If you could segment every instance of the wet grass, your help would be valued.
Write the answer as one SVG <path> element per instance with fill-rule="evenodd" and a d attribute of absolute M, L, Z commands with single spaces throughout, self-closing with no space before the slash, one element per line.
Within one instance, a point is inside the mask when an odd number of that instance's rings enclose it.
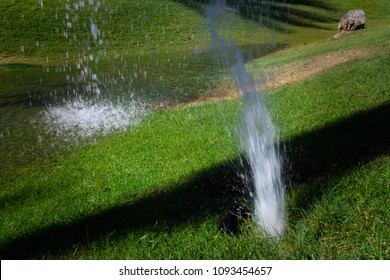
<path fill-rule="evenodd" d="M 34 63 L 41 65 L 62 65 L 63 61 L 76 61 L 84 55 L 92 54 L 96 57 L 108 60 L 148 56 L 152 54 L 180 53 L 185 50 L 190 52 L 210 46 L 209 33 L 207 22 L 203 15 L 181 4 L 165 0 L 122 1 L 118 0 L 102 1 L 101 4 L 85 2 L 84 6 L 80 5 L 80 1 L 50 1 L 41 6 L 37 0 L 18 2 L 1 1 L 0 4 L 2 30 L 0 34 L 1 41 L 0 52 L 4 63 L 27 59 Z M 264 43 L 264 40 L 258 40 L 261 36 L 260 30 L 255 33 L 255 37 L 245 36 L 249 35 L 248 22 L 232 15 L 229 20 L 224 22 L 225 26 L 231 20 L 231 33 L 239 36 L 242 44 Z M 92 24 L 96 24 L 97 30 L 95 38 L 92 32 Z"/>
<path fill-rule="evenodd" d="M 218 225 L 228 209 L 245 191 L 238 173 L 244 171 L 234 136 L 230 136 L 239 117 L 240 102 L 236 100 L 152 112 L 135 130 L 113 135 L 85 148 L 41 164 L 33 164 L 0 174 L 0 255 L 2 259 L 338 259 L 390 259 L 388 224 L 390 220 L 389 201 L 390 194 L 389 125 L 390 102 L 388 78 L 390 74 L 389 38 L 384 29 L 369 29 L 334 41 L 324 42 L 268 56 L 258 64 L 268 65 L 286 63 L 342 48 L 359 48 L 362 40 L 365 48 L 375 45 L 369 58 L 356 59 L 311 78 L 272 90 L 267 96 L 273 117 L 279 126 L 284 157 L 284 179 L 288 188 L 287 201 L 287 216 L 288 228 L 284 237 L 277 243 L 264 237 L 252 221 L 244 223 L 238 235 L 230 235 L 218 231 Z"/>
<path fill-rule="evenodd" d="M 390 62 L 390 56 L 385 52 L 373 58 L 356 60 L 315 77 L 278 89 L 271 95 L 272 113 L 280 124 L 285 156 L 285 180 L 289 190 L 287 198 L 288 232 L 278 244 L 264 238 L 253 222 L 245 223 L 239 235 L 231 236 L 217 231 L 217 227 L 230 205 L 239 198 L 244 190 L 237 174 L 241 167 L 234 139 L 227 136 L 234 129 L 240 104 L 236 101 L 207 104 L 185 109 L 174 109 L 157 112 L 146 119 L 140 127 L 131 132 L 113 136 L 91 147 L 47 165 L 33 166 L 2 175 L 1 258 L 119 259 L 388 259 L 390 255 L 388 239 L 390 167 L 389 162 L 389 97 L 386 65 Z M 341 81 L 337 78 L 346 73 L 351 78 Z"/>
<path fill-rule="evenodd" d="M 209 28 L 205 16 L 205 4 L 195 2 L 208 2 L 206 1 L 185 1 L 151 0 L 135 1 L 107 0 L 92 4 L 88 2 L 81 6 L 80 1 L 49 1 L 40 6 L 39 1 L 29 0 L 27 1 L 0 1 L 1 22 L 0 43 L 1 64 L 10 63 L 27 62 L 45 66 L 62 65 L 64 61 L 74 62 L 84 55 L 92 54 L 96 57 L 109 60 L 168 53 L 174 54 L 186 50 L 194 51 L 210 46 Z M 283 4 L 278 1 L 240 1 L 240 10 L 242 14 L 227 13 L 221 21 L 219 27 L 229 37 L 234 38 L 235 42 L 243 45 L 272 43 L 276 41 L 281 44 L 300 45 L 322 40 L 333 35 L 338 21 L 349 9 L 360 8 L 365 10 L 369 20 L 366 27 L 371 28 L 383 23 L 388 14 L 388 6 L 386 0 L 365 2 L 324 0 L 325 1 L 289 1 Z M 98 32 L 94 38 L 91 28 L 91 23 L 96 25 Z M 257 14 L 255 7 L 260 9 Z M 259 13 L 261 18 L 256 17 Z"/>

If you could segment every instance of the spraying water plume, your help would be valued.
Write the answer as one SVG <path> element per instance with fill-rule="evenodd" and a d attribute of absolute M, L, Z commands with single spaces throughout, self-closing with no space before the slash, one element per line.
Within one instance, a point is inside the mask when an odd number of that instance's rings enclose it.
<path fill-rule="evenodd" d="M 281 167 L 278 142 L 278 136 L 275 130 L 269 115 L 262 103 L 261 93 L 256 90 L 255 83 L 252 77 L 245 67 L 239 48 L 233 44 L 227 44 L 224 39 L 219 36 L 216 27 L 216 22 L 223 12 L 227 11 L 225 1 L 215 1 L 207 8 L 207 17 L 210 22 L 211 28 L 211 36 L 214 47 L 220 49 L 219 53 L 218 62 L 231 69 L 231 75 L 235 81 L 243 102 L 243 110 L 239 128 L 240 144 L 246 155 L 250 168 L 249 175 L 243 177 L 245 185 L 253 185 L 253 196 L 255 209 L 254 215 L 261 229 L 267 234 L 272 237 L 276 237 L 282 235 L 285 228 L 285 187 L 281 178 Z M 231 62 L 233 56 L 234 63 Z"/>
<path fill-rule="evenodd" d="M 82 99 L 78 99 L 73 101 L 69 101 L 60 106 L 48 107 L 44 114 L 44 121 L 46 125 L 46 132 L 53 133 L 57 136 L 71 141 L 75 141 L 80 138 L 93 137 L 97 135 L 105 135 L 114 131 L 124 131 L 137 125 L 141 122 L 142 118 L 145 114 L 145 110 L 143 109 L 142 105 L 136 102 L 129 102 L 126 106 L 121 104 L 115 104 L 109 101 L 95 103 Z"/>

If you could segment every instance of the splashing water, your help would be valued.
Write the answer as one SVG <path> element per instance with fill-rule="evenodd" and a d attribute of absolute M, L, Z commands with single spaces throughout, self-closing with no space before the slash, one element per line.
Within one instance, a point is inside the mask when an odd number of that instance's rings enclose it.
<path fill-rule="evenodd" d="M 284 186 L 281 177 L 281 168 L 278 151 L 278 139 L 268 113 L 264 110 L 259 93 L 252 88 L 248 88 L 244 93 L 244 106 L 243 113 L 240 125 L 240 135 L 241 143 L 246 152 L 251 171 L 251 178 L 245 178 L 246 182 L 253 180 L 254 190 L 254 194 L 255 214 L 262 229 L 272 236 L 277 236 L 282 235 L 285 225 Z"/>
<path fill-rule="evenodd" d="M 61 137 L 69 141 L 81 138 L 85 138 L 97 135 L 105 135 L 114 131 L 124 131 L 139 124 L 142 118 L 145 114 L 145 110 L 142 105 L 134 101 L 125 106 L 123 105 L 116 105 L 109 101 L 96 103 L 80 99 L 73 101 L 67 101 L 63 106 L 48 107 L 44 114 L 43 118 L 47 128 L 47 133 L 54 133 L 57 137 Z"/>
<path fill-rule="evenodd" d="M 256 90 L 254 81 L 252 77 L 246 69 L 240 52 L 238 48 L 232 44 L 228 45 L 217 33 L 216 24 L 217 20 L 223 12 L 227 11 L 225 1 L 216 1 L 208 7 L 207 16 L 211 24 L 211 34 L 214 47 L 220 48 L 218 61 L 231 69 L 231 75 L 235 80 L 243 101 L 243 110 L 241 120 L 239 127 L 240 144 L 245 152 L 250 168 L 250 173 L 246 176 L 242 176 L 246 186 L 253 185 L 254 215 L 262 231 L 272 237 L 282 236 L 285 227 L 285 188 L 281 178 L 281 167 L 278 142 L 278 137 L 268 113 L 262 103 L 261 93 Z M 229 60 L 231 57 L 235 57 L 235 63 L 232 68 Z"/>
<path fill-rule="evenodd" d="M 146 113 L 145 106 L 132 99 L 125 102 L 112 103 L 101 98 L 102 90 L 107 96 L 112 92 L 110 86 L 115 83 L 111 80 L 107 81 L 101 80 L 97 71 L 100 58 L 105 56 L 103 49 L 103 35 L 96 21 L 96 15 L 101 6 L 104 1 L 100 1 L 88 0 L 88 2 L 81 1 L 71 4 L 67 1 L 65 6 L 66 10 L 66 37 L 71 45 L 78 44 L 80 51 L 75 55 L 66 54 L 66 60 L 63 67 L 66 72 L 66 79 L 71 83 L 79 83 L 83 86 L 81 91 L 75 90 L 68 92 L 68 96 L 74 96 L 62 105 L 50 106 L 43 111 L 43 121 L 46 125 L 45 131 L 50 134 L 53 134 L 61 140 L 68 142 L 76 142 L 81 139 L 90 138 L 100 135 L 106 135 L 115 131 L 123 131 L 138 125 L 143 117 Z M 91 14 L 89 18 L 90 30 L 89 38 L 85 40 L 81 40 L 77 39 L 77 31 L 80 25 L 87 26 L 87 22 L 79 20 L 78 11 L 84 9 L 89 9 Z M 99 51 L 95 54 L 91 49 L 92 44 L 98 47 Z M 89 99 L 81 96 L 87 95 Z M 133 96 L 130 93 L 126 96 Z M 71 60 L 77 58 L 75 62 Z M 70 33 L 74 35 L 69 37 Z"/>

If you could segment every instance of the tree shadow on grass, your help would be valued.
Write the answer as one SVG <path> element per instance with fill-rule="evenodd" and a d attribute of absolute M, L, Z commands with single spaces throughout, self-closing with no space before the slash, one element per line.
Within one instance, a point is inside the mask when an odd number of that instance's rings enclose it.
<path fill-rule="evenodd" d="M 288 160 L 286 168 L 287 176 L 292 183 L 297 186 L 302 186 L 305 188 L 300 194 L 296 207 L 300 213 L 290 213 L 292 217 L 299 217 L 303 214 L 302 210 L 310 209 L 315 200 L 322 196 L 326 189 L 319 189 L 315 183 L 320 181 L 325 182 L 329 179 L 329 175 L 340 175 L 344 174 L 349 170 L 359 165 L 364 165 L 381 156 L 389 155 L 390 149 L 390 103 L 386 103 L 371 110 L 357 113 L 347 118 L 327 125 L 320 129 L 312 131 L 282 143 L 286 148 Z"/>
<path fill-rule="evenodd" d="M 267 27 L 271 27 L 277 30 L 286 30 L 286 24 L 297 26 L 324 28 L 320 25 L 323 23 L 328 23 L 337 20 L 336 18 L 325 15 L 335 10 L 326 1 L 296 0 L 277 0 L 273 1 L 261 0 L 244 0 L 240 1 L 232 0 L 226 0 L 226 11 L 238 14 L 240 17 L 258 22 L 262 25 Z M 210 3 L 219 4 L 225 1 L 207 0 L 175 0 L 175 1 L 186 5 L 192 8 L 198 12 L 204 14 L 206 8 Z"/>
<path fill-rule="evenodd" d="M 19 259 L 40 258 L 70 249 L 76 245 L 83 245 L 108 235 L 115 231 L 119 236 L 134 230 L 151 227 L 157 222 L 165 226 L 164 230 L 171 229 L 183 223 L 191 223 L 195 224 L 203 221 L 212 215 L 224 215 L 235 199 L 243 193 L 238 188 L 242 183 L 237 175 L 237 170 L 240 160 L 236 159 L 221 164 L 199 173 L 185 182 L 166 191 L 152 194 L 135 202 L 105 210 L 100 213 L 66 224 L 55 225 L 32 234 L 14 239 L 0 250 L 1 259 Z M 359 164 L 365 164 L 382 155 L 388 154 L 390 146 L 390 102 L 368 111 L 359 113 L 337 122 L 331 123 L 324 127 L 297 137 L 283 143 L 286 148 L 289 163 L 290 180 L 295 184 L 305 183 L 309 185 L 316 180 L 320 180 L 330 174 L 342 174 Z M 301 200 L 301 209 L 309 209 L 315 200 L 319 198 L 325 190 L 313 189 L 308 188 Z M 299 220 L 299 215 L 289 215 L 294 218 Z"/>
<path fill-rule="evenodd" d="M 104 210 L 98 214 L 85 217 L 67 224 L 58 224 L 12 241 L 0 250 L 0 259 L 39 259 L 49 255 L 54 256 L 61 252 L 69 250 L 75 245 L 80 246 L 86 246 L 95 240 L 114 232 L 117 239 L 128 232 L 151 228 L 158 223 L 157 230 L 167 231 L 181 224 L 192 223 L 196 224 L 201 222 L 211 215 L 226 214 L 227 209 L 231 206 L 237 196 L 237 186 L 239 181 L 234 167 L 237 163 L 230 161 L 213 168 L 203 171 L 179 185 L 170 187 L 166 190 L 152 193 L 147 197 L 141 198 L 123 205 Z"/>

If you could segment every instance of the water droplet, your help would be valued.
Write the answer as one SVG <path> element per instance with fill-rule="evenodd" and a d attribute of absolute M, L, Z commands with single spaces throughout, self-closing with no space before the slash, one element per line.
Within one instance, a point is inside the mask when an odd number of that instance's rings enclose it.
<path fill-rule="evenodd" d="M 100 35 L 100 32 L 97 25 L 92 21 L 92 20 L 91 18 L 91 22 L 90 26 L 93 37 L 93 39 L 95 42 Z"/>

